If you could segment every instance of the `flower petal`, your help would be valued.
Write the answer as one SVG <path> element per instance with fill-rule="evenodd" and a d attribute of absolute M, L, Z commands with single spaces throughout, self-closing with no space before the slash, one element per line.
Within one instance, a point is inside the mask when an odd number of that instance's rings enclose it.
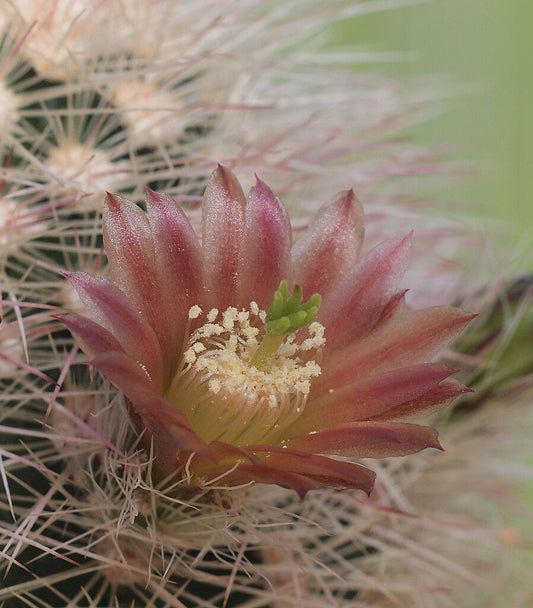
<path fill-rule="evenodd" d="M 248 307 L 252 300 L 256 302 L 262 310 L 268 310 L 274 293 L 283 279 L 290 281 L 290 263 L 291 233 L 290 224 L 284 208 L 267 185 L 257 178 L 257 183 L 251 190 L 248 196 L 245 214 L 245 226 L 239 260 L 237 283 L 237 306 Z"/>
<path fill-rule="evenodd" d="M 151 227 L 157 271 L 157 281 L 161 306 L 160 315 L 162 319 L 161 325 L 164 329 L 164 335 L 159 337 L 164 355 L 171 367 L 174 367 L 184 338 L 184 333 L 190 307 L 194 305 L 203 305 L 202 283 L 203 279 L 201 246 L 198 238 L 181 207 L 170 197 L 162 193 L 155 192 L 147 188 L 146 199 L 148 219 Z"/>
<path fill-rule="evenodd" d="M 91 363 L 105 375 L 118 389 L 124 393 L 131 403 L 133 409 L 152 430 L 157 428 L 158 440 L 154 447 L 156 456 L 160 454 L 174 453 L 178 450 L 197 452 L 207 457 L 211 457 L 212 453 L 207 446 L 196 434 L 181 411 L 174 407 L 163 399 L 159 392 L 143 369 L 124 353 L 111 352 L 97 356 Z M 173 468 L 176 469 L 176 458 L 173 454 Z"/>
<path fill-rule="evenodd" d="M 381 324 L 370 334 L 335 352 L 328 352 L 328 359 L 324 362 L 322 374 L 315 382 L 314 387 L 315 394 L 322 394 L 332 388 L 346 384 L 352 381 L 355 373 L 360 376 L 379 370 L 383 372 L 396 368 L 417 364 L 432 359 L 448 345 L 476 315 L 468 314 L 455 307 L 441 306 L 414 311 L 404 310 L 385 323 Z"/>
<path fill-rule="evenodd" d="M 224 468 L 218 467 L 211 470 L 214 478 L 220 478 L 220 483 L 229 482 L 233 485 L 242 485 L 252 482 L 268 484 L 274 484 L 289 489 L 294 489 L 302 500 L 309 490 L 321 488 L 321 484 L 317 481 L 309 477 L 273 467 L 263 464 L 258 465 L 254 464 L 241 463 L 235 468 Z"/>
<path fill-rule="evenodd" d="M 143 364 L 155 384 L 160 387 L 162 378 L 162 356 L 158 340 L 152 328 L 144 318 L 133 308 L 124 294 L 118 289 L 114 283 L 104 278 L 92 276 L 86 273 L 80 272 L 64 274 L 70 280 L 87 308 L 101 325 L 113 334 L 122 347 L 124 351 Z"/>
<path fill-rule="evenodd" d="M 323 293 L 323 303 L 317 319 L 327 327 L 327 340 L 326 349 L 331 350 L 336 349 L 347 344 L 357 337 L 361 337 L 369 333 L 379 319 L 395 291 L 406 270 L 410 245 L 410 236 L 400 239 L 392 239 L 382 243 L 369 252 L 338 282 L 330 293 Z"/>
<path fill-rule="evenodd" d="M 159 284 L 151 230 L 145 213 L 136 205 L 130 201 L 108 193 L 103 214 L 103 226 L 104 246 L 109 262 L 113 281 L 127 297 L 135 309 L 141 311 L 144 317 L 152 327 L 158 337 L 164 336 L 166 328 L 162 322 Z"/>
<path fill-rule="evenodd" d="M 313 399 L 307 404 L 305 414 L 298 419 L 293 427 L 299 431 L 303 428 L 309 431 L 324 427 L 324 420 L 331 426 L 367 419 L 381 415 L 387 416 L 389 411 L 402 405 L 412 414 L 416 413 L 416 408 L 419 398 L 423 397 L 420 402 L 421 410 L 426 403 L 428 395 L 437 390 L 440 383 L 456 371 L 438 363 L 427 363 L 380 373 L 358 374 L 356 380 L 327 391 L 318 400 L 313 394 Z"/>
<path fill-rule="evenodd" d="M 74 313 L 70 313 L 67 315 L 52 315 L 57 319 L 67 326 L 78 342 L 81 349 L 86 353 L 88 357 L 92 358 L 102 353 L 113 351 L 123 352 L 122 346 L 118 341 L 110 332 L 100 325 L 87 318 Z"/>
<path fill-rule="evenodd" d="M 353 191 L 349 190 L 341 193 L 330 203 L 322 207 L 304 234 L 292 247 L 293 281 L 302 287 L 304 294 L 308 297 L 314 293 L 327 294 L 337 282 L 347 274 L 359 257 L 364 237 L 364 221 L 362 208 Z"/>
<path fill-rule="evenodd" d="M 438 440 L 438 432 L 430 427 L 407 423 L 395 422 L 367 422 L 355 423 L 312 433 L 289 440 L 286 445 L 292 449 L 306 450 L 324 454 L 331 454 L 361 458 L 381 458 L 407 455 L 429 447 L 442 449 Z"/>
<path fill-rule="evenodd" d="M 211 444 L 217 455 L 216 464 L 210 464 L 207 469 L 204 463 L 193 464 L 192 470 L 199 471 L 208 478 L 221 477 L 221 482 L 244 483 L 252 481 L 263 483 L 272 483 L 296 490 L 302 499 L 310 489 L 325 487 L 361 489 L 369 495 L 374 485 L 375 473 L 360 464 L 343 462 L 305 452 L 272 446 L 251 446 L 244 448 L 238 448 L 222 443 Z"/>
<path fill-rule="evenodd" d="M 276 452 L 269 451 L 269 446 L 263 446 L 266 453 L 265 461 L 271 468 L 277 468 L 308 477 L 316 481 L 323 487 L 361 489 L 369 495 L 373 488 L 375 479 L 375 472 L 357 463 L 345 462 L 317 455 L 318 450 L 314 449 L 312 453 L 307 452 L 300 453 L 291 449 L 283 448 Z M 246 449 L 253 450 L 256 456 L 259 451 L 259 447 Z"/>
<path fill-rule="evenodd" d="M 238 180 L 229 169 L 219 165 L 210 178 L 204 194 L 202 212 L 203 238 L 202 242 L 204 257 L 205 282 L 210 302 L 209 306 L 224 310 L 229 306 L 235 304 L 237 288 L 237 279 L 239 255 L 244 231 L 246 199 Z"/>
<path fill-rule="evenodd" d="M 453 379 L 449 379 L 439 383 L 438 385 L 426 393 L 413 400 L 405 402 L 397 406 L 379 414 L 371 417 L 372 420 L 390 419 L 404 419 L 421 413 L 422 412 L 426 413 L 436 407 L 449 402 L 460 395 L 473 391 L 458 381 Z"/>

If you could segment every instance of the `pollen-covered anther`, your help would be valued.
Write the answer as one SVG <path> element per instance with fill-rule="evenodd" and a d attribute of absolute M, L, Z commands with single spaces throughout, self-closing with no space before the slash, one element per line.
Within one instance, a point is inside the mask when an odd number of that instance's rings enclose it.
<path fill-rule="evenodd" d="M 198 305 L 194 305 L 189 309 L 188 318 L 192 320 L 197 318 L 201 315 L 202 311 L 202 310 Z"/>
<path fill-rule="evenodd" d="M 220 315 L 218 310 L 212 309 L 206 314 L 207 322 L 191 334 L 188 347 L 183 356 L 183 363 L 168 392 L 167 398 L 186 412 L 195 428 L 202 427 L 202 436 L 207 435 L 212 440 L 253 441 L 253 436 L 264 437 L 270 426 L 273 434 L 278 432 L 302 412 L 309 393 L 312 379 L 321 373 L 320 365 L 313 359 L 312 350 L 318 351 L 325 344 L 324 327 L 315 321 L 306 329 L 307 336 L 299 342 L 294 334 L 287 335 L 266 366 L 258 368 L 250 363 L 259 346 L 264 329 L 265 313 L 252 301 L 249 310 L 239 310 L 231 306 Z"/>

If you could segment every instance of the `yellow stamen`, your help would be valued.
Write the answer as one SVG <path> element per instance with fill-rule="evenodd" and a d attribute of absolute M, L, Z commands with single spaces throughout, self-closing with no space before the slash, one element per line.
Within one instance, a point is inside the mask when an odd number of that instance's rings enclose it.
<path fill-rule="evenodd" d="M 264 321 L 266 314 L 253 302 L 249 310 L 240 310 L 230 307 L 220 315 L 218 310 L 213 309 L 206 314 L 207 322 L 191 334 L 179 369 L 165 397 L 185 413 L 196 431 L 206 441 L 220 440 L 242 445 L 271 440 L 300 415 L 305 406 L 312 379 L 322 373 L 319 364 L 313 359 L 311 351 L 320 349 L 325 342 L 323 325 L 314 321 L 307 329 L 308 335 L 303 341 L 297 342 L 294 335 L 274 336 L 265 331 Z M 199 307 L 193 307 L 196 314 Z"/>

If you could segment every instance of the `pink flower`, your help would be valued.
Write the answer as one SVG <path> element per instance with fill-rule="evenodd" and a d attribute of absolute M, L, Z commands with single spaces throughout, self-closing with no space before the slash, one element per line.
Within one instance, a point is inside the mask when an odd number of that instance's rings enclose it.
<path fill-rule="evenodd" d="M 216 479 L 227 484 L 262 482 L 293 488 L 302 496 L 314 487 L 358 488 L 371 492 L 375 473 L 358 463 L 335 460 L 329 456 L 376 458 L 405 455 L 429 447 L 440 448 L 435 429 L 405 420 L 444 403 L 469 389 L 449 377 L 455 371 L 433 360 L 473 316 L 448 306 L 408 310 L 398 285 L 407 267 L 410 237 L 388 240 L 361 256 L 364 230 L 362 209 L 352 191 L 343 192 L 321 209 L 305 233 L 293 246 L 290 224 L 284 209 L 267 185 L 259 180 L 246 197 L 232 171 L 220 166 L 213 173 L 204 195 L 201 242 L 181 208 L 167 195 L 147 190 L 146 213 L 129 201 L 108 194 L 104 215 L 104 242 L 112 279 L 77 272 L 68 275 L 94 320 L 73 313 L 62 317 L 93 364 L 123 393 L 148 450 L 154 450 L 154 471 L 158 479 L 174 473 L 196 486 Z"/>

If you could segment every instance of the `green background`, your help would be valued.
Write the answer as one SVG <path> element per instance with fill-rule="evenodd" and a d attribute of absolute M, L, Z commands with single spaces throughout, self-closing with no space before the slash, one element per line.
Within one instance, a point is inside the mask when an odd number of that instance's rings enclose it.
<path fill-rule="evenodd" d="M 408 61 L 387 66 L 393 72 L 411 75 L 426 74 L 437 75 L 436 82 L 463 84 L 468 91 L 455 96 L 444 114 L 411 129 L 415 139 L 422 143 L 460 145 L 455 157 L 478 162 L 479 173 L 467 181 L 437 193 L 465 203 L 465 208 L 479 204 L 476 213 L 511 220 L 514 233 L 533 239 L 533 0 L 434 0 L 391 10 L 372 13 L 343 24 L 337 31 L 338 41 L 359 49 L 407 51 L 415 56 Z"/>

